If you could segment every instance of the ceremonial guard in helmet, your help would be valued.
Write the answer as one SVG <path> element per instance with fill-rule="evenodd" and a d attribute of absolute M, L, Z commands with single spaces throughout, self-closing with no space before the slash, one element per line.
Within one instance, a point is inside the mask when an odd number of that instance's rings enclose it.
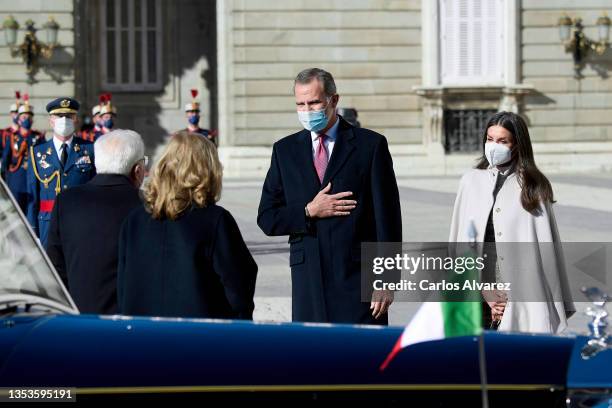
<path fill-rule="evenodd" d="M 95 138 L 97 139 L 104 134 L 109 133 L 114 127 L 115 122 L 117 115 L 117 111 L 116 107 L 112 103 L 112 96 L 110 93 L 102 94 L 100 105 L 100 118 L 99 122 L 100 132 L 96 134 Z"/>
<path fill-rule="evenodd" d="M 23 103 L 19 106 L 17 114 L 18 128 L 8 135 L 5 148 L 3 149 L 1 171 L 2 177 L 6 182 L 9 189 L 16 200 L 21 210 L 25 213 L 27 208 L 28 200 L 27 174 L 29 151 L 30 147 L 44 142 L 44 135 L 40 132 L 32 129 L 34 113 L 32 105 L 30 105 L 28 94 L 24 94 Z"/>
<path fill-rule="evenodd" d="M 100 104 L 96 105 L 92 108 L 92 121 L 93 127 L 89 129 L 81 131 L 80 137 L 85 140 L 94 142 L 102 133 L 100 114 L 101 104 L 103 100 L 103 95 L 100 95 Z"/>
<path fill-rule="evenodd" d="M 10 106 L 10 116 L 11 122 L 10 126 L 0 130 L 0 158 L 1 158 L 5 148 L 8 144 L 8 140 L 11 134 L 19 129 L 18 122 L 18 110 L 21 103 L 20 101 L 21 97 L 20 92 L 16 90 L 15 94 L 16 102 Z"/>
<path fill-rule="evenodd" d="M 192 102 L 185 105 L 185 116 L 188 121 L 188 126 L 185 130 L 192 133 L 196 133 L 200 134 L 208 139 L 217 145 L 216 137 L 218 132 L 212 130 L 201 128 L 199 127 L 200 117 L 200 103 L 196 99 L 198 95 L 198 89 L 191 89 Z"/>

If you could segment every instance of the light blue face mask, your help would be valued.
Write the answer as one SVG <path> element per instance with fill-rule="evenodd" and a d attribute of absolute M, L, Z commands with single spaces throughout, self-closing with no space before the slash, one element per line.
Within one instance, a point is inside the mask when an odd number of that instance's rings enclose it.
<path fill-rule="evenodd" d="M 327 125 L 329 120 L 325 112 L 326 108 L 316 111 L 297 111 L 299 121 L 306 130 L 311 131 L 317 133 L 324 129 Z"/>

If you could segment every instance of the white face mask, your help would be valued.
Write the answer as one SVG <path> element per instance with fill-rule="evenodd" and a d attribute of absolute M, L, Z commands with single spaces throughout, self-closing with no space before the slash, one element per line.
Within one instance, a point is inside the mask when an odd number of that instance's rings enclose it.
<path fill-rule="evenodd" d="M 71 136 L 74 132 L 74 123 L 72 119 L 65 117 L 61 117 L 54 120 L 54 133 L 61 136 L 66 137 Z"/>
<path fill-rule="evenodd" d="M 487 159 L 491 166 L 497 166 L 506 163 L 511 160 L 511 150 L 507 146 L 500 144 L 492 142 L 487 142 L 485 145 L 485 155 Z"/>

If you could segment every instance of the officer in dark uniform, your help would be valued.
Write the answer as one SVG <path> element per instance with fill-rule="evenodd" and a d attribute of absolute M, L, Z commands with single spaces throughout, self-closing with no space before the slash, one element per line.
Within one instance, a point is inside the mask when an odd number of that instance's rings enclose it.
<path fill-rule="evenodd" d="M 47 142 L 30 148 L 30 164 L 27 175 L 29 199 L 27 211 L 27 218 L 40 240 L 45 248 L 52 210 L 57 196 L 63 190 L 88 182 L 95 174 L 93 142 L 83 140 L 75 136 L 75 129 L 79 105 L 78 101 L 68 97 L 55 99 L 47 105 L 46 109 L 50 116 L 50 124 L 53 130 L 53 138 Z"/>
<path fill-rule="evenodd" d="M 12 122 L 10 126 L 1 130 L 0 133 L 0 156 L 1 158 L 4 151 L 4 149 L 8 146 L 8 142 L 11 134 L 19 129 L 18 122 L 18 110 L 21 103 L 20 101 L 21 97 L 19 90 L 15 92 L 16 102 L 10 106 L 10 117 Z"/>
<path fill-rule="evenodd" d="M 2 157 L 1 173 L 18 205 L 25 214 L 28 202 L 27 175 L 29 152 L 29 148 L 45 141 L 42 133 L 32 129 L 33 117 L 34 113 L 33 108 L 29 103 L 29 98 L 26 93 L 24 96 L 24 103 L 18 108 L 18 130 L 11 133 L 8 138 Z"/>
<path fill-rule="evenodd" d="M 217 145 L 216 136 L 217 131 L 212 131 L 208 129 L 201 128 L 199 127 L 200 115 L 200 104 L 196 100 L 198 93 L 197 89 L 191 89 L 192 98 L 193 98 L 192 102 L 185 105 L 185 115 L 189 123 L 187 128 L 183 130 L 193 133 L 197 133 L 200 134 L 208 139 Z"/>

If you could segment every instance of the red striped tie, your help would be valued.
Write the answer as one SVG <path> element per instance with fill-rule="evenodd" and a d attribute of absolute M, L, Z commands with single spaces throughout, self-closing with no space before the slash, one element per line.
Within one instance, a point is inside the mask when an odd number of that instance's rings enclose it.
<path fill-rule="evenodd" d="M 317 149 L 315 153 L 314 161 L 314 165 L 321 184 L 322 183 L 328 163 L 328 151 L 325 145 L 325 140 L 328 136 L 324 134 L 318 136 L 319 142 Z"/>

